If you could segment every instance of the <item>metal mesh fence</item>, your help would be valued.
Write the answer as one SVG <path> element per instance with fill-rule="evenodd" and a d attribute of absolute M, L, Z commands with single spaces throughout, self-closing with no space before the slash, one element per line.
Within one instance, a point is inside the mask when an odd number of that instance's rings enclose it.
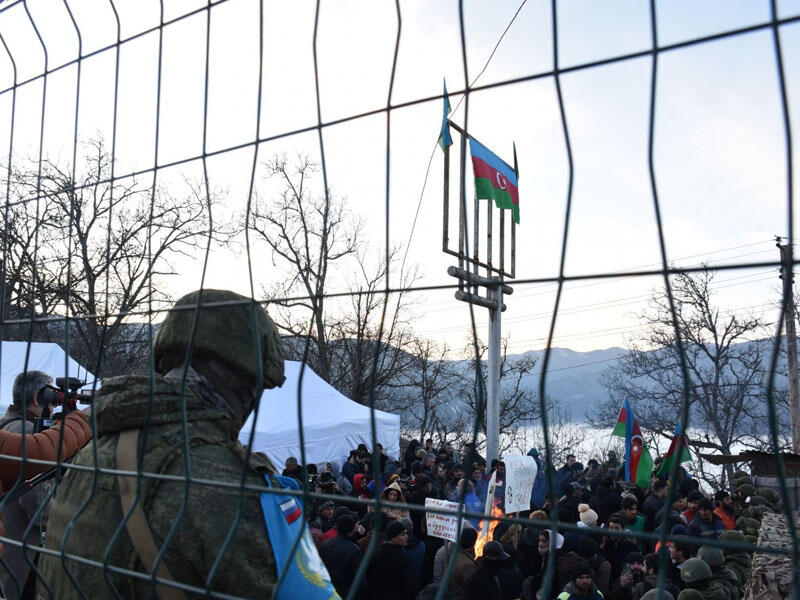
<path fill-rule="evenodd" d="M 373 449 L 376 445 L 376 392 L 394 326 L 392 308 L 404 294 L 458 289 L 458 284 L 424 284 L 392 279 L 393 210 L 399 201 L 390 191 L 393 142 L 399 117 L 421 105 L 440 105 L 442 94 L 398 102 L 393 97 L 406 6 L 393 4 L 394 43 L 384 105 L 327 119 L 320 90 L 320 1 L 315 5 L 310 67 L 313 72 L 315 124 L 291 128 L 266 127 L 265 89 L 267 68 L 282 58 L 268 54 L 265 29 L 275 5 L 254 3 L 257 24 L 247 71 L 218 63 L 215 26 L 225 19 L 226 0 L 189 7 L 164 2 L 156 6 L 157 25 L 138 28 L 136 12 L 113 1 L 91 8 L 106 18 L 105 36 L 88 38 L 85 9 L 67 0 L 47 7 L 19 0 L 0 3 L 0 38 L 4 53 L 0 113 L 6 142 L 2 271 L 2 338 L 26 343 L 24 371 L 28 369 L 33 341 L 55 341 L 100 378 L 138 369 L 149 400 L 147 423 L 133 443 L 147 449 L 149 424 L 158 424 L 159 370 L 152 349 L 157 326 L 171 305 L 159 278 L 181 272 L 180 257 L 201 256 L 195 287 L 205 288 L 206 271 L 227 225 L 216 222 L 222 197 L 209 176 L 210 162 L 249 153 L 248 168 L 235 175 L 243 197 L 238 206 L 225 205 L 222 210 L 239 212 L 250 297 L 270 307 L 360 301 L 371 307 L 376 329 L 361 398 L 371 409 Z M 564 67 L 560 57 L 561 3 L 536 7 L 550 23 L 552 67 L 488 83 L 473 83 L 450 94 L 463 96 L 463 127 L 468 130 L 471 98 L 477 93 L 537 80 L 553 82 L 567 161 L 566 203 L 557 273 L 527 278 L 523 267 L 515 284 L 555 284 L 536 403 L 547 466 L 550 512 L 546 521 L 468 511 L 463 490 L 456 515 L 568 532 L 579 531 L 664 543 L 673 541 L 664 515 L 661 534 L 588 528 L 558 521 L 548 390 L 548 374 L 565 285 L 611 279 L 661 277 L 671 317 L 682 379 L 680 422 L 691 428 L 691 378 L 685 358 L 688 340 L 682 339 L 673 293 L 675 275 L 779 267 L 779 260 L 721 262 L 693 267 L 674 267 L 667 252 L 654 151 L 659 94 L 659 62 L 663 56 L 764 31 L 772 37 L 784 140 L 786 239 L 793 266 L 793 153 L 783 34 L 800 20 L 800 15 L 781 17 L 775 0 L 765 21 L 668 44 L 660 44 L 656 0 L 649 2 L 649 48 Z M 85 496 L 70 499 L 72 511 L 59 544 L 31 544 L 48 501 L 70 495 L 59 474 L 39 491 L 44 496 L 21 539 L 3 535 L 2 544 L 31 552 L 25 560 L 35 573 L 40 597 L 58 597 L 63 588 L 53 588 L 35 555 L 40 554 L 68 574 L 71 596 L 85 598 L 187 594 L 219 598 L 252 597 L 255 593 L 234 576 L 253 557 L 271 552 L 242 547 L 242 536 L 252 532 L 253 505 L 263 492 L 308 503 L 329 500 L 374 510 L 374 527 L 379 530 L 384 508 L 420 513 L 444 511 L 375 498 L 342 497 L 310 489 L 305 478 L 300 490 L 272 488 L 253 479 L 254 451 L 258 403 L 237 477 L 218 477 L 204 470 L 214 456 L 190 462 L 197 440 L 187 396 L 191 378 L 188 359 L 182 367 L 176 436 L 168 439 L 169 461 L 178 461 L 178 472 L 166 472 L 137 453 L 135 468 L 101 460 L 110 450 L 98 432 L 110 426 L 91 411 L 89 421 L 94 435 L 75 463 L 63 456 L 67 426 L 48 440 L 57 451 L 56 462 L 31 454 L 39 443 L 22 435 L 19 452 L 3 452 L 3 461 L 19 474 L 4 478 L 3 508 L 15 501 L 30 475 L 54 465 L 59 472 L 85 472 L 91 477 Z M 259 170 L 270 144 L 305 135 L 316 136 L 326 217 L 331 200 L 325 134 L 340 125 L 372 119 L 385 122 L 385 141 L 370 152 L 382 152 L 384 218 L 380 228 L 383 269 L 366 290 L 342 291 L 323 285 L 307 286 L 308 294 L 265 297 L 253 275 L 274 261 L 275 246 L 265 251 L 254 243 L 259 216 Z M 661 262 L 656 268 L 570 274 L 566 267 L 571 238 L 573 179 L 581 165 L 573 158 L 571 127 L 562 86 L 563 76 L 639 60 L 650 61 L 647 166 Z M 188 134 L 199 138 L 200 153 L 179 154 L 159 142 L 175 113 L 164 115 L 164 98 L 186 84 L 174 63 L 165 71 L 169 53 L 177 51 L 169 33 L 192 26 L 202 42 L 187 50 L 203 65 L 195 72 L 202 127 Z M 783 321 L 791 299 L 784 293 L 771 350 L 766 391 L 771 449 L 791 539 L 789 547 L 759 547 L 743 542 L 703 540 L 704 545 L 791 557 L 795 566 L 800 560 L 797 534 L 781 451 L 775 378 L 779 376 Z M 226 129 L 225 114 L 211 104 L 210 84 L 215 68 L 252 79 L 250 100 L 257 106 L 247 142 L 209 145 L 209 133 Z M 139 117 L 154 127 L 146 161 L 119 160 L 118 133 L 137 128 L 136 111 L 120 116 L 126 93 L 120 73 L 137 67 L 135 52 L 145 42 L 157 59 L 141 73 L 149 106 Z M 155 489 L 170 489 L 171 517 L 160 532 L 148 567 L 119 557 L 141 500 L 145 513 Z M 127 475 L 136 482 L 121 522 L 95 522 L 95 528 L 108 530 L 107 546 L 87 554 L 69 543 L 83 517 L 98 514 L 94 506 Z M 165 570 L 169 546 L 187 542 L 188 561 L 195 541 L 184 536 L 199 518 L 218 526 L 207 556 L 198 556 L 193 585 Z M 311 343 L 315 320 L 299 319 L 291 351 L 302 361 L 295 406 L 300 427 L 300 465 L 306 465 L 301 389 L 306 366 L 320 349 Z M 485 396 L 476 316 L 470 306 L 469 324 L 478 411 L 470 429 L 473 447 L 479 443 Z M 85 110 L 101 109 L 110 113 L 109 135 L 86 144 L 80 125 Z M 114 76 L 111 91 L 97 100 L 88 81 L 96 61 L 108 61 Z M 262 585 L 277 599 L 288 570 L 276 568 L 277 555 L 266 559 Z M 65 169 L 47 153 L 51 131 L 70 131 Z M 470 82 L 465 5 L 457 4 L 463 81 Z M 348 597 L 353 599 L 379 546 L 378 536 L 370 537 Z M 547 560 L 542 587 L 547 598 L 556 576 L 556 560 Z M 192 314 L 188 345 L 193 346 L 202 303 L 183 307 Z M 181 168 L 197 174 L 180 198 L 168 192 L 181 183 Z M 21 152 L 18 130 L 37 122 L 35 138 Z M 457 561 L 453 552 L 436 598 L 444 598 Z M 306 538 L 299 535 L 284 556 L 285 566 L 294 561 Z M 669 555 L 661 552 L 659 584 L 664 588 Z M 254 342 L 261 381 L 265 346 Z M 232 301 L 221 305 L 245 307 L 256 320 L 254 303 Z M 462 181 L 467 170 L 463 145 L 458 172 Z M 84 589 L 77 567 L 98 587 Z M 505 31 L 522 11 L 536 9 L 522 2 Z M 794 572 L 794 598 L 800 596 L 797 568 Z M 678 491 L 671 485 L 666 502 L 671 505 Z M 379 479 L 378 463 L 373 461 L 371 477 Z M 669 476 L 675 482 L 679 465 L 675 463 Z M 214 509 L 197 507 L 203 497 Z M 63 374 L 73 374 L 65 356 Z M 162 263 L 165 251 L 177 262 Z M 21 594 L 26 581 L 12 582 Z M 56 109 L 57 123 L 47 115 Z"/>

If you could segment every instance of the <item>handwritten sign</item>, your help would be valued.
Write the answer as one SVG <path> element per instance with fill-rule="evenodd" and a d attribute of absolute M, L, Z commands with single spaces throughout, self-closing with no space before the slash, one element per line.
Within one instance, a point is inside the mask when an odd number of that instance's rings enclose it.
<path fill-rule="evenodd" d="M 452 511 L 453 515 L 427 512 L 426 515 L 427 535 L 447 540 L 454 542 L 458 542 L 458 520 L 455 513 L 458 509 L 458 503 L 430 498 L 426 498 L 425 503 L 425 507 Z"/>
<path fill-rule="evenodd" d="M 508 514 L 530 509 L 530 498 L 537 472 L 537 465 L 533 457 L 512 455 L 503 457 L 506 467 L 505 504 L 505 512 Z"/>

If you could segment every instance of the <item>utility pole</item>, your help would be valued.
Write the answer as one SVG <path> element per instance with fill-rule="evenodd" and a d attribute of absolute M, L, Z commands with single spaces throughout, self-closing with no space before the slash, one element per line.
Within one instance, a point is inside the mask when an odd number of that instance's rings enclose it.
<path fill-rule="evenodd" d="M 780 238 L 776 237 L 776 245 L 780 250 L 781 266 L 780 278 L 783 284 L 783 295 L 785 306 L 784 318 L 789 388 L 789 393 L 792 439 L 792 453 L 800 453 L 800 404 L 799 406 L 797 348 L 795 318 L 795 309 L 793 295 L 793 277 L 792 253 L 789 245 L 780 244 Z"/>
<path fill-rule="evenodd" d="M 493 200 L 476 193 L 470 208 L 466 200 L 464 171 L 459 174 L 458 217 L 458 247 L 450 247 L 450 167 L 449 146 L 444 146 L 443 237 L 442 251 L 458 258 L 458 267 L 450 266 L 447 270 L 448 275 L 458 279 L 459 283 L 455 296 L 457 300 L 488 309 L 490 318 L 488 344 L 485 420 L 486 428 L 486 452 L 488 465 L 500 454 L 499 408 L 500 403 L 501 351 L 501 314 L 505 310 L 504 295 L 512 294 L 513 290 L 504 280 L 515 278 L 516 246 L 516 230 L 514 218 L 510 218 L 510 241 L 506 236 L 506 210 L 496 208 Z M 487 150 L 492 157 L 490 169 L 494 170 L 495 188 L 506 191 L 517 186 L 516 150 L 512 167 Z M 448 120 L 445 125 L 461 134 L 462 166 L 465 162 L 467 139 L 478 142 L 459 126 Z M 472 236 L 472 249 L 467 243 Z M 481 295 L 480 288 L 485 288 L 485 295 Z"/>
<path fill-rule="evenodd" d="M 501 350 L 501 315 L 506 306 L 503 301 L 503 295 L 513 293 L 513 288 L 503 283 L 503 277 L 484 277 L 457 267 L 452 266 L 447 269 L 447 274 L 458 279 L 470 286 L 487 288 L 487 297 L 464 291 L 456 291 L 455 295 L 456 299 L 483 307 L 488 309 L 490 317 L 488 347 L 486 421 L 486 447 L 487 461 L 490 465 L 492 460 L 499 457 L 499 418 Z"/>

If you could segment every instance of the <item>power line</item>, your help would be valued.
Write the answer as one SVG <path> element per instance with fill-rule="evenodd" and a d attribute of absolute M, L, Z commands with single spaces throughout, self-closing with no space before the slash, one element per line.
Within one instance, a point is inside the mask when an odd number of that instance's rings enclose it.
<path fill-rule="evenodd" d="M 643 294 L 581 305 L 560 311 L 560 315 L 576 314 L 594 309 L 605 310 L 638 303 L 651 299 L 652 294 Z M 550 318 L 552 311 L 545 311 L 531 315 L 526 315 L 503 320 L 507 323 L 515 324 Z M 726 285 L 715 286 L 715 289 L 720 289 L 756 283 L 773 279 L 770 277 L 763 277 L 747 281 L 740 281 Z M 724 283 L 750 277 L 761 276 L 768 272 L 761 271 L 757 273 L 734 277 L 719 282 Z M 461 329 L 462 325 L 453 326 L 430 330 L 429 333 L 444 333 Z M 435 312 L 435 309 L 425 312 Z"/>
<path fill-rule="evenodd" d="M 715 250 L 705 252 L 676 258 L 675 261 L 685 260 L 698 257 L 711 255 L 747 247 L 751 247 L 765 243 L 774 243 L 774 240 L 765 240 L 757 242 Z M 557 284 L 553 282 L 549 282 L 545 284 L 538 284 L 539 288 L 547 288 L 529 292 L 517 293 L 513 296 L 516 299 L 550 294 Z M 576 285 L 570 287 L 570 290 L 580 289 L 588 287 L 592 287 L 620 281 L 627 278 L 624 276 L 614 277 L 598 281 L 592 281 Z M 452 300 L 448 300 L 431 303 L 426 303 L 426 312 L 432 312 L 452 308 Z M 657 262 L 623 269 L 621 273 L 628 271 L 636 271 L 659 265 Z M 739 255 L 741 257 L 753 256 L 775 251 L 771 248 L 767 250 Z M 721 261 L 733 260 L 733 256 L 719 259 Z M 432 308 L 432 307 L 440 306 L 444 308 Z"/>

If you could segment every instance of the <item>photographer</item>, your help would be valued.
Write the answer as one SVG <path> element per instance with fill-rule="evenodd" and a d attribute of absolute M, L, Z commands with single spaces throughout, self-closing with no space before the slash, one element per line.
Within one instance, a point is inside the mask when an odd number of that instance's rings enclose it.
<path fill-rule="evenodd" d="M 18 374 L 13 385 L 13 403 L 0 421 L 0 454 L 55 462 L 59 457 L 59 438 L 63 437 L 60 452 L 61 461 L 69 458 L 91 438 L 91 428 L 83 411 L 73 411 L 65 417 L 63 425 L 59 424 L 43 432 L 26 436 L 24 453 L 21 433 L 33 432 L 34 419 L 42 414 L 44 407 L 40 402 L 42 390 L 52 383 L 51 376 L 39 371 L 28 371 Z M 24 542 L 37 549 L 42 544 L 42 534 L 47 522 L 47 506 L 37 515 L 42 502 L 48 498 L 53 481 L 46 481 L 6 503 L 3 509 L 2 522 L 7 538 L 22 541 L 23 534 L 35 516 L 37 525 L 31 528 Z M 3 558 L 5 565 L 0 566 L 0 583 L 5 598 L 33 598 L 36 579 L 20 547 L 8 543 L 3 549 Z M 21 463 L 10 459 L 0 460 L 0 478 L 2 485 L 0 492 L 11 489 L 25 478 L 49 470 L 51 465 L 25 463 L 25 472 L 20 475 Z M 39 553 L 29 550 L 27 554 L 29 559 L 36 563 Z"/>
<path fill-rule="evenodd" d="M 643 581 L 646 575 L 643 556 L 637 552 L 630 552 L 626 558 L 627 568 L 624 569 L 620 577 L 614 583 L 610 595 L 610 600 L 631 600 L 636 598 L 635 593 L 636 585 Z"/>

